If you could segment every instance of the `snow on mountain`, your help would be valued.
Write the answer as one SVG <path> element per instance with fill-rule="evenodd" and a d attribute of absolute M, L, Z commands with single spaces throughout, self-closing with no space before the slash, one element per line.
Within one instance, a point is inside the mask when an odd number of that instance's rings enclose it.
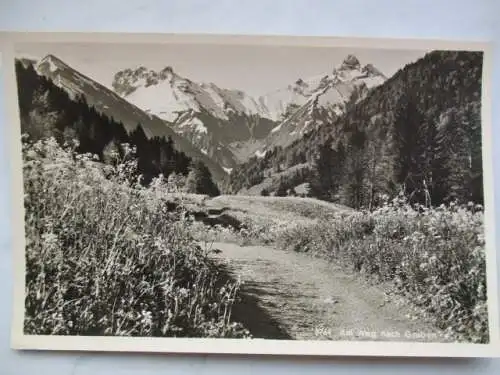
<path fill-rule="evenodd" d="M 108 90 L 103 86 L 82 74 L 76 70 L 73 69 L 61 60 L 53 55 L 49 54 L 34 65 L 36 71 L 41 74 L 51 78 L 56 85 L 66 90 L 70 96 L 73 98 L 80 94 L 87 95 L 89 86 L 95 93 L 101 91 L 103 95 L 112 96 L 112 92 Z"/>
<path fill-rule="evenodd" d="M 228 121 L 230 113 L 250 115 L 265 115 L 265 110 L 259 102 L 242 91 L 223 89 L 212 83 L 197 83 L 179 75 L 169 66 L 158 72 L 141 67 L 134 69 L 126 69 L 115 74 L 113 86 L 116 92 L 137 106 L 170 122 L 175 122 L 179 115 L 185 111 L 206 112 L 218 119 Z"/>
<path fill-rule="evenodd" d="M 265 107 L 264 111 L 272 120 L 279 121 L 285 115 L 290 106 L 303 106 L 311 100 L 315 100 L 318 95 L 320 96 L 318 104 L 321 106 L 333 105 L 343 103 L 348 100 L 352 91 L 352 87 L 361 84 L 365 84 L 368 89 L 379 85 L 385 81 L 385 76 L 371 64 L 362 67 L 358 59 L 353 55 L 348 55 L 344 60 L 341 65 L 330 74 L 326 74 L 310 77 L 305 79 L 299 78 L 292 84 L 261 96 L 258 100 Z"/>
<path fill-rule="evenodd" d="M 262 158 L 265 157 L 265 156 L 267 152 L 265 151 L 258 150 L 254 153 L 258 158 Z"/>
<path fill-rule="evenodd" d="M 200 157 L 223 173 L 252 157 L 262 157 L 274 146 L 285 146 L 313 129 L 330 124 L 345 111 L 346 104 L 354 98 L 361 99 L 372 88 L 384 82 L 386 77 L 371 64 L 362 66 L 356 56 L 350 55 L 330 73 L 317 75 L 309 78 L 300 78 L 288 86 L 258 97 L 251 96 L 240 90 L 222 88 L 213 83 L 198 83 L 180 75 L 170 65 L 156 72 L 143 66 L 117 72 L 112 83 L 114 92 L 68 66 L 52 54 L 34 64 L 38 72 L 52 79 L 56 85 L 66 90 L 70 96 L 84 95 L 90 105 L 124 123 L 130 129 L 139 123 L 143 124 L 147 135 L 174 135 L 188 155 Z"/>
<path fill-rule="evenodd" d="M 143 128 L 144 132 L 148 138 L 155 137 L 171 137 L 178 149 L 193 158 L 202 159 L 217 180 L 222 180 L 226 174 L 219 164 L 204 154 L 187 139 L 176 132 L 163 120 L 151 114 L 146 113 L 111 90 L 74 69 L 53 55 L 48 55 L 33 66 L 39 74 L 48 78 L 57 86 L 66 91 L 71 98 L 75 99 L 80 96 L 84 97 L 87 103 L 98 111 L 123 123 L 125 129 L 129 132 L 134 131 L 140 123 Z M 199 133 L 206 131 L 202 122 L 193 124 Z"/>
<path fill-rule="evenodd" d="M 304 80 L 300 78 L 295 82 L 284 88 L 279 89 L 263 95 L 258 99 L 261 104 L 265 108 L 265 112 L 268 117 L 276 121 L 280 120 L 283 114 L 285 114 L 290 105 L 295 106 L 300 106 L 305 104 L 310 96 L 312 95 L 326 76 L 324 75 L 318 75 Z"/>
<path fill-rule="evenodd" d="M 217 161 L 222 167 L 229 168 L 255 155 L 274 145 L 286 145 L 316 127 L 330 123 L 343 113 L 345 106 L 355 92 L 361 98 L 369 89 L 385 82 L 385 76 L 371 64 L 363 66 L 354 55 L 348 55 L 341 64 L 330 73 L 319 75 L 304 79 L 300 78 L 288 86 L 255 98 L 240 90 L 222 88 L 213 83 L 198 83 L 180 75 L 170 65 L 157 72 L 142 66 L 131 69 L 126 69 L 116 73 L 112 85 L 116 93 L 149 114 L 159 117 L 169 123 L 175 131 L 190 140 L 194 146 Z"/>
<path fill-rule="evenodd" d="M 53 82 L 58 86 L 64 89 L 69 94 L 71 98 L 75 98 L 78 94 L 82 94 L 84 90 L 77 84 L 81 79 L 80 74 L 72 69 L 58 58 L 52 55 L 48 55 L 37 62 L 34 66 L 35 70 L 40 74 L 52 79 Z M 66 80 L 66 76 L 68 76 Z"/>
<path fill-rule="evenodd" d="M 58 66 L 54 63 L 53 58 L 49 58 L 44 61 L 47 63 L 49 71 L 53 73 L 58 69 Z"/>
<path fill-rule="evenodd" d="M 279 131 L 280 131 L 280 130 L 282 126 L 281 122 L 280 124 L 275 127 L 272 130 L 271 128 L 271 133 L 275 133 Z"/>
<path fill-rule="evenodd" d="M 208 84 L 201 84 L 201 87 L 209 93 L 213 97 L 215 102 L 227 113 L 231 113 L 244 114 L 249 116 L 253 115 L 257 115 L 265 118 L 268 117 L 266 109 L 259 101 L 244 92 L 239 90 L 221 89 L 213 83 Z"/>
<path fill-rule="evenodd" d="M 345 111 L 345 105 L 354 98 L 362 99 L 370 89 L 384 83 L 386 78 L 380 71 L 370 64 L 362 66 L 357 58 L 353 55 L 348 55 L 337 68 L 329 74 L 314 77 L 306 80 L 300 79 L 285 89 L 271 93 L 261 99 L 270 108 L 274 108 L 273 116 L 281 117 L 281 122 L 271 130 L 270 136 L 267 140 L 268 147 L 279 145 L 284 146 L 290 143 L 316 127 L 331 123 Z"/>
<path fill-rule="evenodd" d="M 267 116 L 265 107 L 257 100 L 242 91 L 221 88 L 213 83 L 197 83 L 176 73 L 173 68 L 168 66 L 160 71 L 153 71 L 141 66 L 134 69 L 125 69 L 115 74 L 112 85 L 116 93 L 143 110 L 147 113 L 154 115 L 170 123 L 175 131 L 187 138 L 198 148 L 218 162 L 222 167 L 231 168 L 251 154 L 242 145 L 246 142 L 266 137 L 270 129 L 276 125 Z M 236 143 L 239 148 L 238 155 L 233 154 L 229 147 Z"/>

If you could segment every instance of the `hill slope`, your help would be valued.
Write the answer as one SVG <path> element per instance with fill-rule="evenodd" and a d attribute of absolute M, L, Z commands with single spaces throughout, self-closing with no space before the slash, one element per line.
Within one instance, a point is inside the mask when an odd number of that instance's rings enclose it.
<path fill-rule="evenodd" d="M 300 79 L 286 90 L 279 90 L 260 99 L 273 108 L 270 112 L 278 115 L 280 106 L 282 111 L 280 124 L 271 130 L 270 135 L 266 141 L 268 147 L 286 146 L 301 138 L 304 134 L 318 128 L 332 123 L 345 112 L 348 103 L 362 99 L 373 88 L 383 83 L 387 78 L 370 63 L 363 67 L 355 55 L 348 55 L 339 66 L 334 69 L 331 73 L 306 80 Z M 288 97 L 288 102 L 280 100 L 283 96 Z"/>
<path fill-rule="evenodd" d="M 48 55 L 35 65 L 36 72 L 50 79 L 54 84 L 67 92 L 72 99 L 81 94 L 88 104 L 107 116 L 121 122 L 129 133 L 133 132 L 140 123 L 147 138 L 158 137 L 171 137 L 178 149 L 190 157 L 204 162 L 218 181 L 222 180 L 226 174 L 221 167 L 207 156 L 202 153 L 187 140 L 171 129 L 166 122 L 153 115 L 148 114 L 97 82 L 77 71 L 53 55 Z"/>
<path fill-rule="evenodd" d="M 481 100 L 482 54 L 478 52 L 454 51 L 435 51 L 400 70 L 383 84 L 369 91 L 365 98 L 348 103 L 345 113 L 329 124 L 315 128 L 289 146 L 274 148 L 262 158 L 254 158 L 231 173 L 228 189 L 234 192 L 246 189 L 297 164 L 308 164 L 312 174 L 303 174 L 315 184 L 312 194 L 323 199 L 337 200 L 346 205 L 357 207 L 375 205 L 385 193 L 392 196 L 402 188 L 407 195 L 420 201 L 425 201 L 424 195 L 429 194 L 433 204 L 452 199 L 482 201 L 481 121 L 480 116 Z M 292 187 L 309 180 L 298 181 L 294 179 Z M 287 185 L 287 178 L 282 178 L 279 183 Z"/>
<path fill-rule="evenodd" d="M 159 137 L 147 138 L 142 127 L 138 124 L 133 131 L 128 133 L 122 123 L 101 113 L 87 103 L 84 96 L 78 94 L 75 98 L 71 98 L 65 90 L 57 86 L 49 79 L 42 75 L 37 74 L 32 65 L 25 65 L 21 60 L 16 60 L 16 74 L 21 127 L 22 134 L 28 135 L 27 144 L 53 138 L 62 146 L 72 148 L 78 155 L 90 153 L 94 161 L 100 161 L 100 168 L 108 172 L 119 162 L 127 163 L 127 167 L 121 170 L 121 177 L 133 183 L 137 182 L 140 174 L 142 183 L 146 185 L 155 177 L 161 174 L 166 177 L 175 174 L 187 175 L 192 164 L 192 160 L 182 152 L 177 150 L 171 138 Z"/>
<path fill-rule="evenodd" d="M 215 160 L 226 169 L 235 167 L 236 163 L 248 157 L 244 152 L 238 152 L 241 143 L 263 139 L 276 124 L 267 116 L 265 108 L 256 100 L 242 91 L 219 88 L 215 83 L 197 83 L 179 75 L 169 66 L 159 71 L 152 71 L 142 66 L 134 69 L 127 69 L 117 72 L 114 77 L 112 85 L 116 93 L 145 111 L 160 118 L 169 123 L 176 132 L 186 138 L 201 151 Z"/>
<path fill-rule="evenodd" d="M 387 78 L 370 64 L 362 67 L 355 56 L 349 55 L 339 66 L 330 73 L 304 80 L 300 79 L 288 86 L 258 97 L 253 97 L 243 91 L 220 88 L 214 83 L 198 83 L 180 75 L 169 66 L 159 71 L 150 70 L 143 66 L 133 69 L 126 69 L 116 73 L 112 84 L 115 92 L 148 113 L 167 121 L 175 131 L 188 139 L 200 150 L 221 164 L 225 169 L 232 168 L 238 163 L 246 161 L 254 155 L 261 156 L 270 147 L 288 144 L 295 139 L 300 138 L 306 131 L 331 121 L 344 111 L 345 105 L 353 96 L 360 97 L 365 95 L 369 89 L 380 84 Z"/>

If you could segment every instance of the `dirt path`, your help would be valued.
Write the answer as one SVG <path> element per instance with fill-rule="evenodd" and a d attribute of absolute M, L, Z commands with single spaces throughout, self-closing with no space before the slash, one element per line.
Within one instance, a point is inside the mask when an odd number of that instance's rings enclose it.
<path fill-rule="evenodd" d="M 283 251 L 261 246 L 242 246 L 226 243 L 214 243 L 213 248 L 222 251 L 216 256 L 226 263 L 229 270 L 244 282 L 241 292 L 242 302 L 233 309 L 233 317 L 245 324 L 255 337 L 266 338 L 299 339 L 372 340 L 395 341 L 445 341 L 444 337 L 429 324 L 408 318 L 409 311 L 407 307 L 390 299 L 379 286 L 371 285 L 360 277 L 324 260 L 312 258 L 304 254 Z"/>

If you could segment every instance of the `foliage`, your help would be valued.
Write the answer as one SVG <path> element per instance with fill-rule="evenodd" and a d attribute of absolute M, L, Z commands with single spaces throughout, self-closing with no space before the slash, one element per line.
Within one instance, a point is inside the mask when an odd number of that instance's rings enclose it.
<path fill-rule="evenodd" d="M 49 79 L 38 75 L 31 65 L 25 68 L 20 61 L 16 61 L 16 74 L 18 82 L 19 105 L 21 116 L 21 127 L 23 132 L 29 134 L 32 141 L 53 136 L 61 145 L 74 139 L 78 141 L 77 152 L 82 153 L 90 153 L 98 155 L 100 161 L 111 162 L 109 154 L 115 152 L 119 154 L 124 154 L 119 145 L 126 143 L 135 146 L 138 160 L 138 171 L 142 176 L 142 184 L 148 184 L 156 176 L 160 174 L 167 176 L 174 172 L 187 175 L 191 161 L 185 154 L 177 150 L 171 138 L 157 137 L 147 138 L 140 123 L 131 134 L 127 133 L 123 124 L 101 113 L 95 108 L 89 105 L 83 95 L 72 98 L 62 89 L 53 84 Z"/>
<path fill-rule="evenodd" d="M 263 171 L 270 171 L 276 176 L 280 170 L 300 164 L 308 164 L 314 169 L 312 175 L 305 176 L 295 184 L 312 181 L 312 195 L 321 199 L 335 201 L 356 208 L 366 208 L 370 210 L 383 204 L 381 197 L 387 194 L 394 198 L 402 191 L 411 202 L 434 206 L 453 201 L 464 203 L 471 201 L 482 204 L 481 119 L 480 111 L 481 103 L 482 53 L 470 51 L 432 51 L 417 61 L 402 68 L 383 84 L 372 89 L 360 101 L 352 100 L 344 114 L 335 120 L 324 121 L 324 125 L 312 130 L 286 148 L 278 147 L 268 151 L 263 159 L 253 158 L 233 170 L 230 180 L 231 192 L 237 192 L 244 187 L 248 188 L 263 181 Z"/>
<path fill-rule="evenodd" d="M 338 149 L 331 149 L 331 142 L 328 142 L 319 148 L 319 154 L 315 162 L 314 169 L 314 176 L 311 185 L 311 195 L 319 199 L 328 200 L 335 200 L 335 195 L 338 191 L 343 173 L 343 165 L 345 156 L 345 152 L 342 144 L 339 144 Z"/>
<path fill-rule="evenodd" d="M 390 281 L 401 292 L 407 295 L 410 300 L 426 312 L 431 319 L 450 336 L 458 340 L 484 343 L 489 341 L 488 326 L 484 230 L 482 207 L 471 204 L 464 206 L 453 204 L 432 209 L 421 206 L 416 209 L 408 204 L 404 198 L 388 202 L 372 212 L 360 212 L 334 219 L 322 220 L 318 225 L 299 225 L 279 233 L 277 241 L 284 248 L 307 252 L 343 262 L 357 271 L 363 272 L 384 281 Z"/>
<path fill-rule="evenodd" d="M 205 194 L 212 197 L 220 195 L 220 192 L 216 184 L 213 182 L 211 174 L 208 168 L 200 161 L 195 161 L 192 166 L 188 175 L 186 179 L 186 191 L 189 193 L 201 194 Z"/>
<path fill-rule="evenodd" d="M 123 145 L 125 155 L 112 166 L 97 162 L 98 157 L 90 154 L 77 154 L 71 149 L 61 149 L 55 138 L 35 142 L 23 141 L 26 239 L 26 262 L 25 333 L 30 334 L 156 336 L 195 337 L 246 337 L 249 333 L 231 319 L 231 310 L 240 284 L 229 280 L 222 268 L 211 261 L 210 252 L 197 245 L 192 233 L 192 223 L 181 213 L 170 211 L 166 198 L 174 179 L 167 183 L 162 176 L 154 179 L 148 188 L 131 182 L 137 171 L 137 161 L 133 156 L 134 150 Z"/>
<path fill-rule="evenodd" d="M 287 195 L 287 189 L 283 178 L 280 178 L 280 180 L 277 188 L 275 192 L 275 196 L 280 197 L 288 196 Z"/>

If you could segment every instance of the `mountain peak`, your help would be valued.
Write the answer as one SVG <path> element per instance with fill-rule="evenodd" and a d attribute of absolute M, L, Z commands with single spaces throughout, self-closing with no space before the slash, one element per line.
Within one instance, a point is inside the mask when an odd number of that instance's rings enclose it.
<path fill-rule="evenodd" d="M 371 64 L 367 64 L 362 68 L 362 72 L 367 74 L 369 75 L 380 76 L 385 78 L 385 76 L 381 71 L 376 68 Z"/>
<path fill-rule="evenodd" d="M 302 78 L 298 78 L 295 83 L 296 85 L 301 86 L 307 85 Z"/>
<path fill-rule="evenodd" d="M 45 74 L 54 73 L 58 70 L 64 69 L 64 68 L 68 66 L 61 60 L 55 56 L 51 54 L 49 54 L 42 58 L 36 65 L 36 70 Z"/>
<path fill-rule="evenodd" d="M 40 60 L 40 62 L 52 60 L 60 60 L 57 57 L 51 54 L 48 54 Z"/>
<path fill-rule="evenodd" d="M 167 66 L 161 70 L 158 75 L 160 79 L 166 79 L 170 80 L 175 74 L 172 66 Z"/>
<path fill-rule="evenodd" d="M 116 93 L 123 96 L 129 95 L 136 90 L 139 86 L 143 85 L 146 87 L 157 85 L 160 81 L 167 80 L 171 82 L 176 76 L 172 67 L 168 65 L 161 70 L 155 71 L 147 68 L 141 65 L 133 69 L 129 68 L 119 71 L 114 75 L 113 79 L 112 86 Z"/>
<path fill-rule="evenodd" d="M 167 66 L 160 71 L 163 72 L 173 74 L 174 72 L 173 67 L 171 66 Z"/>
<path fill-rule="evenodd" d="M 38 63 L 38 59 L 30 57 L 24 56 L 18 56 L 20 57 L 16 57 L 16 61 L 18 61 L 26 68 L 29 66 L 36 67 L 37 63 Z"/>
<path fill-rule="evenodd" d="M 141 65 L 137 67 L 134 71 L 138 74 L 143 74 L 147 73 L 148 69 L 145 66 Z"/>
<path fill-rule="evenodd" d="M 340 67 L 340 70 L 356 69 L 360 69 L 361 66 L 359 61 L 357 57 L 355 55 L 351 54 L 349 54 L 343 61 Z"/>

